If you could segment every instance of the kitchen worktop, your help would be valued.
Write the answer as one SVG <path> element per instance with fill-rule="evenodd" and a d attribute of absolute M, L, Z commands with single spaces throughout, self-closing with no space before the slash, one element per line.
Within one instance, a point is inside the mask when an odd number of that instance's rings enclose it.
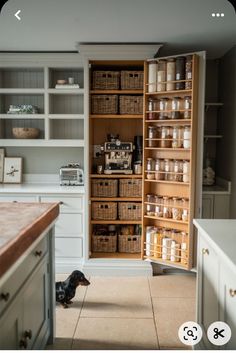
<path fill-rule="evenodd" d="M 0 194 L 6 194 L 27 193 L 32 193 L 39 194 L 43 193 L 64 194 L 84 194 L 85 190 L 84 191 L 84 186 L 61 186 L 57 183 L 24 183 L 20 184 L 4 184 L 0 185 Z"/>
<path fill-rule="evenodd" d="M 0 203 L 0 276 L 2 276 L 11 266 L 28 248 L 57 217 L 59 213 L 59 204 L 53 203 L 4 203 Z"/>

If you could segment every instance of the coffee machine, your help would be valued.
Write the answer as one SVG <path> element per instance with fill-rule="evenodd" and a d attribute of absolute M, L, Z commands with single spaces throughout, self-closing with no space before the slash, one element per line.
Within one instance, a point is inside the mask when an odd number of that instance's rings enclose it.
<path fill-rule="evenodd" d="M 133 142 L 122 142 L 119 140 L 119 136 L 114 137 L 116 138 L 111 138 L 109 142 L 105 142 L 104 146 L 105 160 L 105 164 L 104 173 L 107 174 L 118 174 L 116 173 L 123 174 L 133 174 L 132 167 Z"/>

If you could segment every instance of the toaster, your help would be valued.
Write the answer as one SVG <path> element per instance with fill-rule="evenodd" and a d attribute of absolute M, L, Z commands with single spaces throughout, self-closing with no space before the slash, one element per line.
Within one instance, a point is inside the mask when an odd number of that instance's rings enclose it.
<path fill-rule="evenodd" d="M 66 166 L 62 166 L 60 169 L 60 185 L 78 186 L 83 185 L 84 185 L 84 174 L 83 170 L 78 163 L 70 163 Z"/>

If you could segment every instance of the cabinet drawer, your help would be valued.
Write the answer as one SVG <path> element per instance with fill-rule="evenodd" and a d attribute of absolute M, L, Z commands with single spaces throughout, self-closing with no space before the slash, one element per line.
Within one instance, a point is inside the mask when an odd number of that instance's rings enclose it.
<path fill-rule="evenodd" d="M 40 261 L 48 251 L 48 236 L 45 236 L 39 243 L 23 261 L 18 267 L 15 271 L 1 287 L 0 290 L 0 297 L 3 295 L 5 298 L 0 299 L 0 312 L 10 303 L 17 293 L 21 286 Z"/>
<path fill-rule="evenodd" d="M 55 234 L 56 236 L 60 234 L 82 234 L 83 230 L 83 226 L 82 221 L 83 223 L 83 218 L 82 214 L 60 214 L 58 219 L 55 225 Z"/>
<path fill-rule="evenodd" d="M 81 257 L 83 256 L 82 245 L 83 243 L 82 238 L 69 238 L 66 236 L 64 237 L 56 238 L 55 243 L 55 254 L 56 258 L 66 258 L 77 257 Z"/>
<path fill-rule="evenodd" d="M 0 196 L 0 202 L 36 202 L 37 200 L 37 198 L 33 196 L 12 196 L 6 195 L 8 196 Z"/>
<path fill-rule="evenodd" d="M 39 199 L 41 199 L 41 202 L 59 202 L 60 204 L 60 213 L 75 213 L 83 210 L 83 197 L 65 197 L 55 196 L 51 197 L 43 196 Z"/>

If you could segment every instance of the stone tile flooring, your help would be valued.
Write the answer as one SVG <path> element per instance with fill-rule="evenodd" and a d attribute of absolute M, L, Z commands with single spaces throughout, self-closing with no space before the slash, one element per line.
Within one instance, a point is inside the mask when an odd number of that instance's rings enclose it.
<path fill-rule="evenodd" d="M 196 279 L 194 274 L 181 275 L 163 275 L 151 277 L 90 277 L 91 286 L 85 287 L 78 287 L 73 303 L 67 310 L 57 305 L 56 312 L 56 339 L 53 346 L 47 346 L 47 349 L 73 350 L 92 349 L 129 350 L 134 349 L 138 350 L 159 349 L 190 349 L 178 340 L 178 328 L 183 322 L 195 320 L 195 293 Z M 57 280 L 64 280 L 67 275 L 58 275 Z"/>

